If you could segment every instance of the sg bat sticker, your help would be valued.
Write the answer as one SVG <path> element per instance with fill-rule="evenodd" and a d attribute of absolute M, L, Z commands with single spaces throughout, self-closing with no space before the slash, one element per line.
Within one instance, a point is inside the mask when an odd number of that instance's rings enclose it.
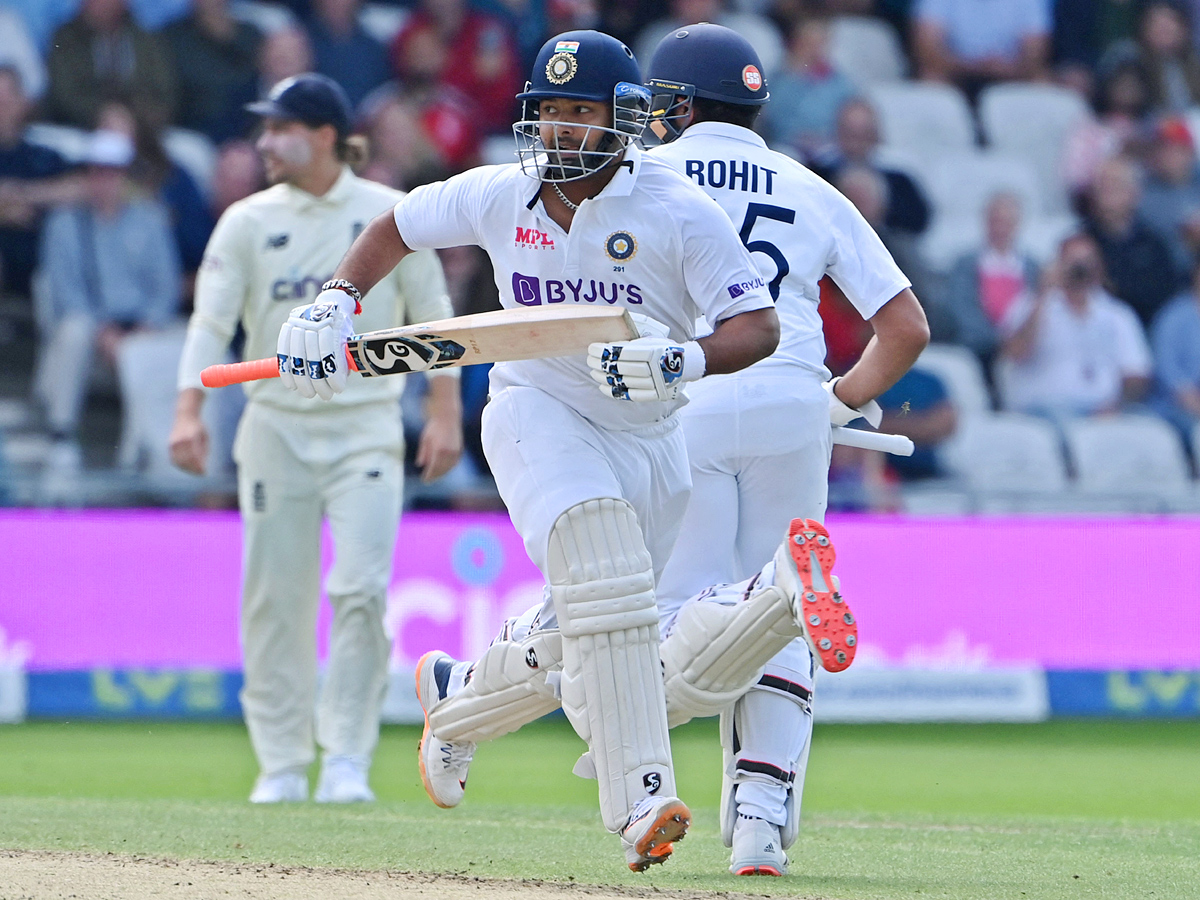
<path fill-rule="evenodd" d="M 466 349 L 463 345 L 435 333 L 426 333 L 406 336 L 378 337 L 359 335 L 349 338 L 348 348 L 354 359 L 358 371 L 365 377 L 417 372 L 452 366 L 465 355 Z"/>

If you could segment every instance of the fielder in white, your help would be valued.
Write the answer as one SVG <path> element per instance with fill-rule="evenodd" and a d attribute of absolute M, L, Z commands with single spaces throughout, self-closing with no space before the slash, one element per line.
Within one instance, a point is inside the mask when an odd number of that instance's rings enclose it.
<path fill-rule="evenodd" d="M 340 264 L 335 276 L 362 289 L 371 287 L 413 249 L 477 244 L 490 254 L 504 307 L 568 304 L 620 306 L 642 315 L 646 338 L 594 347 L 589 355 L 496 364 L 483 424 L 485 448 L 496 482 L 529 554 L 550 586 L 534 635 L 524 643 L 498 641 L 470 671 L 437 653 L 426 655 L 418 674 L 420 696 L 429 718 L 419 757 L 427 790 L 443 806 L 460 800 L 473 742 L 506 733 L 560 705 L 589 748 L 582 767 L 597 777 L 603 824 L 621 835 L 627 864 L 637 872 L 665 859 L 686 831 L 691 814 L 676 795 L 667 726 L 654 586 L 675 540 L 691 483 L 676 411 L 685 402 L 679 387 L 708 374 L 734 371 L 767 356 L 778 343 L 778 322 L 764 283 L 728 220 L 702 191 L 634 146 L 649 112 L 649 96 L 631 52 L 616 39 L 589 30 L 551 38 L 537 56 L 524 102 L 519 164 L 483 167 L 413 191 L 390 215 L 374 219 Z M 345 376 L 341 345 L 354 304 L 346 292 L 329 291 L 312 307 L 292 316 L 279 334 L 284 382 L 309 395 L 336 392 Z M 692 340 L 696 316 L 717 324 L 711 336 Z"/>
<path fill-rule="evenodd" d="M 324 752 L 315 799 L 319 802 L 372 801 L 367 774 L 377 739 L 390 645 L 382 624 L 403 494 L 403 442 L 399 406 L 403 377 L 364 379 L 354 373 L 349 391 L 327 404 L 300 396 L 273 379 L 246 384 L 248 399 L 235 444 L 244 535 L 241 625 L 245 683 L 240 699 L 260 771 L 251 802 L 304 801 L 308 796 L 307 769 L 314 759 L 314 739 Z M 209 442 L 199 414 L 206 394 L 199 376 L 205 365 L 221 362 L 240 321 L 245 333 L 246 357 L 270 356 L 288 312 L 316 296 L 347 249 L 373 216 L 388 212 L 404 194 L 355 176 L 345 163 L 351 109 L 339 86 L 323 76 L 307 74 L 279 83 L 265 101 L 249 108 L 265 118 L 257 146 L 273 186 L 234 205 L 222 216 L 206 249 L 179 374 L 179 394 L 171 444 L 172 459 L 184 470 L 203 473 Z M 360 321 L 363 331 L 452 316 L 440 262 L 432 250 L 414 254 L 374 287 Z M 427 421 L 416 457 L 425 478 L 436 478 L 455 464 L 462 445 L 458 371 L 450 368 L 431 377 Z M 329 520 L 336 556 L 326 586 L 334 611 L 327 668 L 317 708 L 317 662 L 314 631 L 318 607 L 322 519 Z"/>
<path fill-rule="evenodd" d="M 675 648 L 702 644 L 718 634 L 735 645 L 739 606 L 774 579 L 776 544 L 793 516 L 811 520 L 808 532 L 829 538 L 818 525 L 826 511 L 831 428 L 863 416 L 878 426 L 879 408 L 873 401 L 909 368 L 929 340 L 924 314 L 909 284 L 874 231 L 845 197 L 794 160 L 771 150 L 750 128 L 769 95 L 755 51 L 740 35 L 719 25 L 701 24 L 678 30 L 661 40 L 646 73 L 654 97 L 650 127 L 666 143 L 649 154 L 672 165 L 719 203 L 758 262 L 781 321 L 781 341 L 771 357 L 737 373 L 708 379 L 687 387 L 691 403 L 681 411 L 694 484 L 681 533 L 658 587 L 672 724 L 682 720 L 688 706 L 704 709 L 671 688 L 689 681 L 672 673 L 688 669 Z M 784 874 L 788 862 L 783 851 L 795 840 L 812 726 L 811 706 L 816 663 L 835 672 L 854 658 L 819 646 L 816 662 L 806 641 L 776 635 L 779 653 L 763 655 L 771 641 L 759 641 L 749 661 L 769 662 L 745 694 L 729 693 L 730 704 L 720 711 L 725 762 L 721 828 L 736 874 Z M 861 360 L 842 378 L 829 380 L 818 304 L 820 279 L 828 273 L 876 332 Z M 738 582 L 693 596 L 721 582 Z"/>

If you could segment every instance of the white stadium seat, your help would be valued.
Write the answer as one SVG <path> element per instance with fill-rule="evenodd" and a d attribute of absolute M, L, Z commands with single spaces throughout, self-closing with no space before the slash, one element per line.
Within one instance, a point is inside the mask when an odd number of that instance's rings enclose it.
<path fill-rule="evenodd" d="M 992 406 L 982 367 L 975 355 L 965 347 L 948 344 L 932 343 L 927 346 L 913 367 L 929 372 L 941 380 L 951 400 L 960 416 L 968 416 L 989 411 Z"/>
<path fill-rule="evenodd" d="M 1044 194 L 1046 211 L 1061 212 L 1067 209 L 1067 199 L 1062 172 L 1063 151 L 1068 136 L 1079 123 L 1092 115 L 1087 103 L 1074 91 L 1053 85 L 1009 82 L 990 86 L 981 92 L 979 100 L 980 124 L 989 147 L 1023 157 L 1037 170 Z"/>
<path fill-rule="evenodd" d="M 1084 491 L 1115 494 L 1144 493 L 1167 497 L 1184 495 L 1191 490 L 1182 442 L 1175 430 L 1164 420 L 1149 415 L 1119 414 L 1069 420 L 1064 426 L 1066 443 L 1075 468 L 1077 486 Z"/>
<path fill-rule="evenodd" d="M 876 83 L 897 81 L 906 77 L 907 61 L 900 41 L 893 27 L 880 19 L 862 16 L 842 16 L 833 19 L 830 28 L 830 42 L 829 55 L 835 69 L 844 74 L 860 88 Z"/>
<path fill-rule="evenodd" d="M 882 142 L 886 146 L 921 155 L 938 154 L 956 150 L 967 150 L 975 146 L 974 123 L 965 96 L 956 88 L 949 85 L 917 82 L 876 83 L 867 89 L 867 95 L 879 117 Z"/>
<path fill-rule="evenodd" d="M 1050 422 L 1036 417 L 1013 413 L 990 413 L 975 416 L 964 422 L 957 438 L 959 471 L 973 490 L 980 491 L 1022 493 L 1050 493 L 1064 490 L 1067 485 L 1066 464 L 1058 431 Z"/>
<path fill-rule="evenodd" d="M 1000 152 L 969 149 L 935 155 L 920 164 L 923 180 L 937 214 L 982 219 L 987 203 L 993 195 L 1001 191 L 1010 192 L 1019 197 L 1024 215 L 1037 215 L 1042 209 L 1042 197 L 1037 173 L 1029 163 L 1020 157 Z"/>

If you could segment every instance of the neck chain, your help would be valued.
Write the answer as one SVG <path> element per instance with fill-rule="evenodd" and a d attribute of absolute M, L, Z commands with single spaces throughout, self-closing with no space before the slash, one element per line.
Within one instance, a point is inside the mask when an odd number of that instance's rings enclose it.
<path fill-rule="evenodd" d="M 560 200 L 570 211 L 575 212 L 579 209 L 579 205 L 573 202 L 567 198 L 556 182 L 549 182 Z"/>

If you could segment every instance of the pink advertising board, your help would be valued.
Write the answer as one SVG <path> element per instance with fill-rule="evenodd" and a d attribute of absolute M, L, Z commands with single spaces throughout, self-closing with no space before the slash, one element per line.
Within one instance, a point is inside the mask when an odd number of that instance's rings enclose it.
<path fill-rule="evenodd" d="M 935 668 L 1033 663 L 1051 669 L 1200 668 L 1200 518 L 965 519 L 834 516 L 829 523 L 839 552 L 838 575 L 861 624 L 860 660 Z M 99 667 L 239 667 L 237 619 L 241 532 L 236 514 L 181 511 L 1 511 L 0 544 L 8 551 L 0 580 L 0 661 L 24 656 L 31 672 Z M 477 655 L 505 619 L 540 601 L 542 583 L 506 517 L 492 514 L 412 513 L 403 518 L 386 622 L 395 639 L 392 663 L 406 669 L 426 650 L 436 646 L 462 658 Z M 329 609 L 324 603 L 319 633 L 327 628 Z"/>

